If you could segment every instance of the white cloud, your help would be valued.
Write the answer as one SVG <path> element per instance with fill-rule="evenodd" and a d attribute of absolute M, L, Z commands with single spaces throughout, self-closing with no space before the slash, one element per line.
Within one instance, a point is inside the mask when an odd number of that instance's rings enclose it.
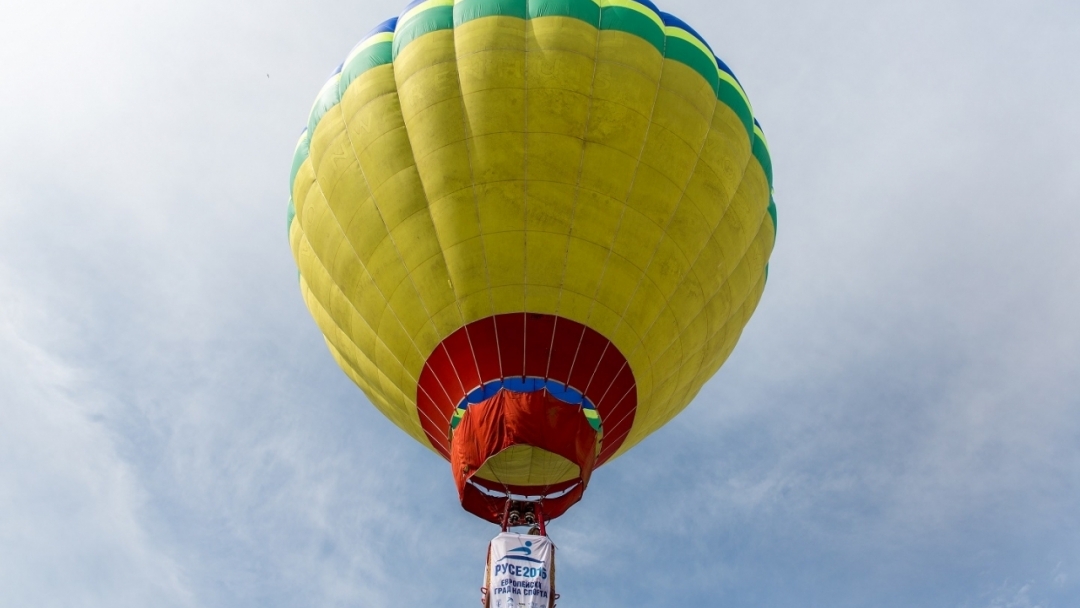
<path fill-rule="evenodd" d="M 7 269 L 0 265 L 0 384 L 3 393 L 0 409 L 0 529 L 0 585 L 3 604 L 13 606 L 99 606 L 104 607 L 193 606 L 182 568 L 149 537 L 141 524 L 147 497 L 130 466 L 118 456 L 114 439 L 103 420 L 110 414 L 107 398 L 89 391 L 86 372 L 67 365 L 40 346 L 39 331 L 53 341 L 68 327 L 27 299 Z"/>

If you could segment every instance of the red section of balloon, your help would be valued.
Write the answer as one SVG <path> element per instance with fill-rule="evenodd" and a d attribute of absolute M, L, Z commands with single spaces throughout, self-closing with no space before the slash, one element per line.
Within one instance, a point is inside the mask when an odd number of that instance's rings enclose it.
<path fill-rule="evenodd" d="M 515 313 L 489 317 L 464 326 L 446 338 L 429 357 L 418 381 L 417 407 L 421 424 L 432 445 L 446 458 L 450 458 L 450 422 L 455 409 L 470 392 L 493 380 L 515 377 L 530 377 L 556 381 L 578 390 L 594 404 L 603 422 L 603 439 L 597 461 L 597 467 L 610 458 L 623 443 L 633 423 L 637 405 L 636 385 L 633 373 L 625 358 L 609 340 L 597 332 L 579 323 L 555 316 L 530 313 Z"/>

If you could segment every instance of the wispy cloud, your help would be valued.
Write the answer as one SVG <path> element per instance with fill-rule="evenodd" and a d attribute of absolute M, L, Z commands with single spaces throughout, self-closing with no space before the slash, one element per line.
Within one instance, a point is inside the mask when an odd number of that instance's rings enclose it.
<path fill-rule="evenodd" d="M 1079 247 L 1077 243 L 1080 121 L 1070 102 L 1078 93 L 1079 13 L 1073 3 L 822 2 L 814 4 L 669 0 L 664 7 L 694 23 L 740 74 L 765 125 L 776 160 L 780 231 L 765 299 L 730 362 L 682 416 L 623 458 L 597 472 L 584 502 L 551 527 L 559 548 L 561 606 L 709 605 L 1059 607 L 1076 605 L 1080 499 L 1080 383 Z M 472 603 L 478 594 L 486 539 L 494 530 L 459 510 L 446 465 L 396 432 L 337 370 L 301 303 L 283 226 L 290 149 L 321 80 L 371 24 L 401 8 L 374 3 L 149 5 L 119 2 L 28 4 L 0 25 L 0 77 L 4 219 L 0 224 L 0 558 L 1 604 L 48 606 L 385 606 Z"/>
<path fill-rule="evenodd" d="M 67 328 L 62 319 L 44 312 L 38 302 L 30 301 L 7 268 L 0 266 L 0 351 L 0 384 L 3 388 L 0 431 L 0 546 L 0 584 L 3 588 L 3 603 L 13 606 L 194 606 L 183 569 L 141 524 L 150 497 L 130 464 L 118 454 L 115 436 L 103 421 L 112 414 L 108 396 L 97 394 L 85 370 L 74 368 L 51 355 L 37 343 L 57 339 Z"/>

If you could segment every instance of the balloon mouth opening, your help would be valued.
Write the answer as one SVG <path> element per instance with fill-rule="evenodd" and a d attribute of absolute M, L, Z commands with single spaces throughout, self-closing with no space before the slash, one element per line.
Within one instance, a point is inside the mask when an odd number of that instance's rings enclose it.
<path fill-rule="evenodd" d="M 582 412 L 581 406 L 571 406 L 545 391 L 519 393 L 502 389 L 494 396 L 469 408 L 453 435 L 451 446 L 451 467 L 463 508 L 479 517 L 498 524 L 507 499 L 544 503 L 545 516 L 553 520 L 582 498 L 599 452 L 598 435 Z"/>
<path fill-rule="evenodd" d="M 487 497 L 496 499 L 500 501 L 511 500 L 521 502 L 542 502 L 560 499 L 576 491 L 582 484 L 580 478 L 575 480 L 575 483 L 569 487 L 556 491 L 549 491 L 545 493 L 535 494 L 523 494 L 487 487 L 479 482 L 478 479 L 474 477 L 466 481 L 466 484 L 473 487 Z"/>
<path fill-rule="evenodd" d="M 512 487 L 547 488 L 575 480 L 580 480 L 582 476 L 582 467 L 570 458 L 527 443 L 513 444 L 490 456 L 476 469 L 470 469 L 468 478 L 482 480 L 489 487 Z"/>

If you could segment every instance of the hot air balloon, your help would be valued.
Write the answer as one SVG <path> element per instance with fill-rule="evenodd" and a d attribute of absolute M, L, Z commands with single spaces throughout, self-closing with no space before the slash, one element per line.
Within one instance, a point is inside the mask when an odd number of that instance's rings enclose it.
<path fill-rule="evenodd" d="M 510 500 L 543 506 L 537 517 L 554 519 L 580 500 L 595 469 L 626 452 L 683 410 L 726 360 L 762 296 L 777 226 L 768 147 L 740 82 L 693 28 L 645 0 L 418 0 L 362 38 L 318 94 L 294 155 L 288 219 L 289 240 L 299 269 L 301 292 L 334 358 L 380 412 L 411 437 L 448 461 L 464 509 L 491 522 L 505 521 Z"/>

